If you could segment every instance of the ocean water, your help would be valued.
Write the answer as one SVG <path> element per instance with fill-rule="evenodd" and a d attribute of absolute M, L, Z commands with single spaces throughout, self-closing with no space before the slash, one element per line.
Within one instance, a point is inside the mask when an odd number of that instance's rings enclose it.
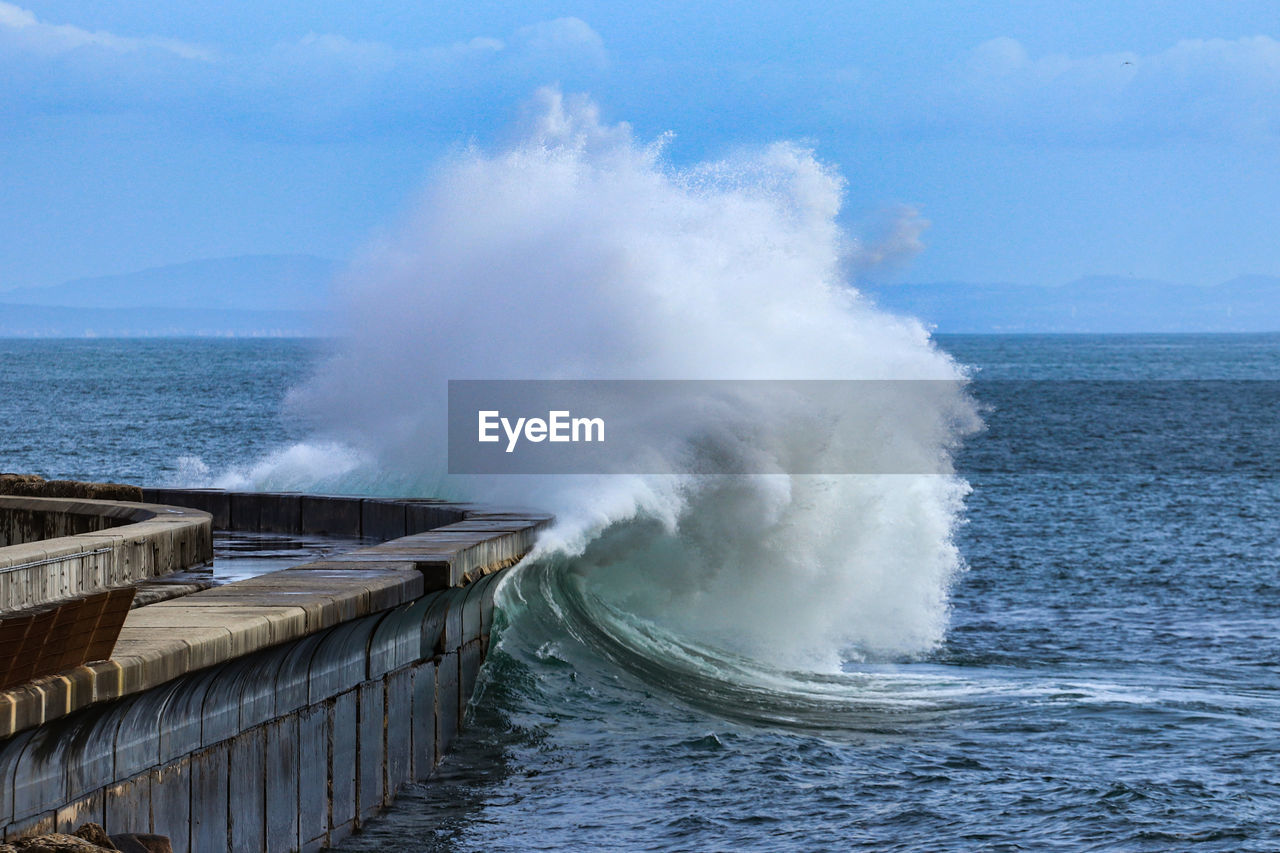
<path fill-rule="evenodd" d="M 343 850 L 464 851 L 591 850 L 1277 850 L 1280 846 L 1280 490 L 1274 465 L 1280 441 L 1280 336 L 954 337 L 941 337 L 940 346 L 977 371 L 972 388 L 987 427 L 960 451 L 957 468 L 971 486 L 955 537 L 965 568 L 951 580 L 940 642 L 904 656 L 848 653 L 838 669 L 790 669 L 684 635 L 652 616 L 628 611 L 629 591 L 650 578 L 699 577 L 687 553 L 635 547 L 637 526 L 615 525 L 580 556 L 551 555 L 513 571 L 500 590 L 498 629 L 466 730 L 432 782 L 407 789 L 388 813 L 342 845 Z M 312 341 L 0 341 L 0 470 L 169 484 L 248 463 L 307 435 L 307 426 L 281 415 L 281 402 L 324 349 Z M 801 631 L 807 618 L 803 606 L 784 615 Z M 857 526 L 853 510 L 828 522 Z"/>
<path fill-rule="evenodd" d="M 287 392 L 311 367 L 324 345 L 314 341 L 287 339 L 0 339 L 0 470 L 37 473 L 48 478 L 81 478 L 160 485 L 200 476 L 186 461 L 196 459 L 215 471 L 258 457 L 304 434 L 303 425 L 283 417 L 281 405 Z"/>

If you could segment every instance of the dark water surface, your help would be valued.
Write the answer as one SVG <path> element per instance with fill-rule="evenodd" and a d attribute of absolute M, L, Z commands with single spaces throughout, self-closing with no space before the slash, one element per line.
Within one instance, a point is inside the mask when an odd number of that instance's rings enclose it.
<path fill-rule="evenodd" d="M 82 478 L 152 484 L 181 481 L 180 469 L 187 458 L 198 459 L 214 471 L 254 459 L 302 434 L 300 426 L 281 417 L 281 404 L 289 388 L 305 375 L 322 349 L 321 342 L 292 339 L 0 339 L 0 469 L 59 478 Z"/>
<path fill-rule="evenodd" d="M 410 787 L 386 816 L 343 845 L 344 850 L 465 851 L 586 850 L 1280 850 L 1280 489 L 1275 468 L 1280 449 L 1280 336 L 943 337 L 943 347 L 979 370 L 975 387 L 989 429 L 969 442 L 959 461 L 973 487 L 959 539 L 968 567 L 953 586 L 950 628 L 943 646 L 917 660 L 848 663 L 843 673 L 758 683 L 743 679 L 728 656 L 698 680 L 614 643 L 580 585 L 568 584 L 563 566 L 529 566 L 503 585 L 501 626 L 467 730 L 431 784 Z M 246 461 L 300 434 L 277 414 L 285 392 L 319 350 L 314 343 L 281 341 L 0 342 L 0 469 L 153 482 L 178 476 L 178 456 L 199 455 L 210 467 Z"/>
<path fill-rule="evenodd" d="M 413 787 L 386 817 L 343 846 L 351 850 L 1186 850 L 1280 850 L 1280 620 L 1280 486 L 1273 470 L 1280 445 L 1280 337 L 1143 337 L 956 337 L 942 343 L 963 361 L 980 367 L 974 392 L 985 405 L 988 430 L 970 441 L 959 462 L 974 488 L 959 541 L 969 567 L 953 587 L 951 627 L 943 647 L 918 660 L 847 665 L 843 676 L 747 689 L 732 670 L 696 683 L 653 658 L 618 653 L 606 633 L 580 629 L 598 616 L 552 570 L 532 566 L 503 587 L 507 626 L 489 665 L 471 726 L 433 785 Z M 775 725 L 741 723 L 767 713 Z M 557 601 L 554 615 L 536 602 Z"/>

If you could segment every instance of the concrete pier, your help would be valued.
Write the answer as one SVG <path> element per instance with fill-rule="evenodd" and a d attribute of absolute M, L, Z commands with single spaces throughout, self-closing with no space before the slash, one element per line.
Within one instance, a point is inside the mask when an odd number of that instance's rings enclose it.
<path fill-rule="evenodd" d="M 212 558 L 211 519 L 202 512 L 180 507 L 109 500 L 0 496 L 0 612 L 7 612 L 207 564 Z"/>
<path fill-rule="evenodd" d="M 7 839 L 100 821 L 109 831 L 150 832 L 170 836 L 176 850 L 312 850 L 336 842 L 386 806 L 403 784 L 430 775 L 459 728 L 487 648 L 494 588 L 502 570 L 521 559 L 550 518 L 544 514 L 440 502 L 190 490 L 146 490 L 149 506 L 173 506 L 225 529 L 334 534 L 382 540 L 334 557 L 138 608 L 129 613 L 110 661 L 92 663 L 0 694 L 0 824 Z"/>

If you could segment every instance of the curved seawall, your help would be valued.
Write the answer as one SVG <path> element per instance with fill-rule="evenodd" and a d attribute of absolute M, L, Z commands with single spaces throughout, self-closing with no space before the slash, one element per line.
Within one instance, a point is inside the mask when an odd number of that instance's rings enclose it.
<path fill-rule="evenodd" d="M 175 850 L 309 850 L 335 843 L 387 804 L 404 783 L 430 775 L 458 729 L 487 649 L 494 589 L 500 572 L 524 556 L 549 515 L 438 502 L 190 490 L 146 490 L 145 500 L 208 513 L 213 526 L 224 529 L 335 534 L 385 540 L 319 561 L 134 609 L 129 613 L 110 661 L 88 664 L 0 694 L 0 823 L 7 839 L 99 822 L 111 832 L 151 832 L 171 837 Z"/>
<path fill-rule="evenodd" d="M 210 518 L 202 512 L 171 506 L 109 500 L 16 496 L 0 495 L 0 612 L 17 610 L 143 580 L 208 563 L 212 558 Z"/>

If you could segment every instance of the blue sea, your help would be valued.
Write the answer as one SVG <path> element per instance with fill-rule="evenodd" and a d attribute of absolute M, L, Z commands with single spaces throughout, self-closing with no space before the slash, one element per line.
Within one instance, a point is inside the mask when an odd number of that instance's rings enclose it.
<path fill-rule="evenodd" d="M 750 666 L 726 654 L 696 669 L 672 666 L 662 649 L 618 634 L 628 615 L 601 603 L 588 572 L 553 562 L 520 567 L 502 587 L 498 630 L 466 731 L 434 779 L 406 790 L 388 813 L 342 846 L 343 850 L 460 851 L 596 850 L 729 851 L 1177 850 L 1270 851 L 1280 849 L 1280 513 L 1280 336 L 949 336 L 940 345 L 974 370 L 972 389 L 987 425 L 958 452 L 958 471 L 972 486 L 956 538 L 966 567 L 951 583 L 946 638 L 929 652 L 898 659 L 851 660 L 835 673 L 788 673 L 769 683 L 740 677 Z M 307 435 L 308 425 L 287 417 L 286 395 L 327 349 L 315 340 L 0 340 L 0 470 L 167 485 L 190 475 L 191 457 L 213 471 L 244 463 Z"/>

